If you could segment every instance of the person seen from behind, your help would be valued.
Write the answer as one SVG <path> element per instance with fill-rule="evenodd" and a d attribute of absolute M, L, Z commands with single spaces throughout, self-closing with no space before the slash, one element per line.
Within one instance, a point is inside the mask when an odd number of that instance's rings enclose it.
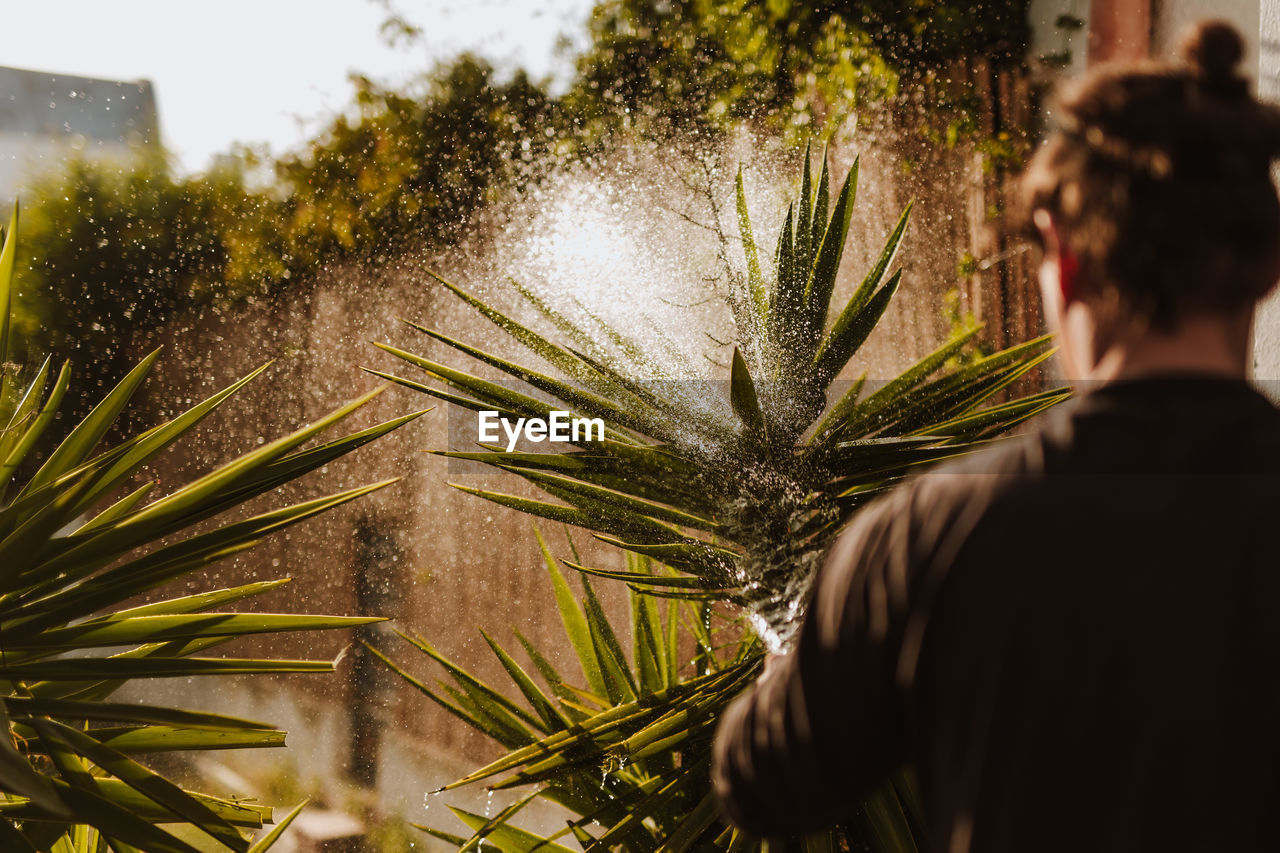
<path fill-rule="evenodd" d="M 754 835 L 766 837 L 803 833 L 853 819 L 862 799 L 912 767 L 932 851 L 1251 851 L 1279 849 L 1273 818 L 1280 813 L 1280 562 L 1275 523 L 1280 512 L 1280 412 L 1245 380 L 1254 307 L 1280 276 L 1280 207 L 1270 169 L 1280 150 L 1280 110 L 1257 102 L 1237 68 L 1244 48 L 1237 32 L 1221 22 L 1201 22 L 1188 34 L 1181 64 L 1147 62 L 1099 67 L 1059 95 L 1056 128 L 1031 161 L 1022 182 L 1028 234 L 1042 252 L 1039 274 L 1047 322 L 1059 335 L 1061 366 L 1079 393 L 1049 415 L 1040 429 L 915 479 L 860 513 L 838 540 L 819 574 L 793 651 L 771 659 L 756 687 L 729 707 L 716 738 L 713 777 L 726 818 Z"/>

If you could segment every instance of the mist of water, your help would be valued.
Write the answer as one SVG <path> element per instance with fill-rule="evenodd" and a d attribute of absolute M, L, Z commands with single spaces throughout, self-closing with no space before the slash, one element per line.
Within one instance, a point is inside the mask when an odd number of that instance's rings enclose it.
<path fill-rule="evenodd" d="M 401 317 L 536 368 L 538 360 L 434 284 L 424 272 L 429 268 L 532 326 L 662 391 L 691 413 L 681 439 L 700 458 L 738 484 L 724 499 L 724 515 L 747 550 L 740 567 L 750 625 L 772 650 L 790 641 L 821 554 L 787 534 L 813 509 L 795 472 L 743 464 L 727 446 L 696 427 L 707 420 L 737 429 L 728 394 L 729 361 L 738 337 L 727 302 L 744 267 L 733 206 L 733 176 L 743 164 L 748 199 L 763 257 L 797 189 L 798 152 L 776 154 L 745 135 L 710 153 L 630 145 L 605 160 L 564 167 L 519 197 L 496 205 L 476 222 L 471 238 L 446 254 L 396 257 L 381 265 L 338 265 L 281 299 L 174 323 L 165 335 L 171 345 L 154 398 L 165 406 L 212 392 L 272 357 L 280 357 L 272 371 L 210 422 L 200 444 L 155 472 L 165 481 L 298 426 L 377 384 L 358 364 L 396 372 L 403 366 L 373 350 L 368 340 L 385 341 L 496 380 L 500 375 L 402 326 Z M 504 675 L 475 629 L 483 626 L 510 649 L 512 622 L 564 672 L 575 666 L 559 627 L 528 517 L 450 489 L 446 461 L 422 452 L 448 445 L 445 416 L 439 411 L 329 467 L 317 481 L 290 486 L 284 499 L 299 500 L 389 477 L 402 477 L 396 485 L 326 516 L 322 522 L 285 531 L 255 551 L 222 564 L 208 579 L 218 586 L 293 573 L 299 578 L 272 601 L 273 608 L 352 613 L 347 591 L 355 587 L 354 531 L 365 525 L 393 539 L 399 556 L 369 578 L 388 593 L 379 611 L 433 640 L 451 658 L 489 683 L 503 683 Z M 875 377 L 893 376 L 938 340 L 935 306 L 953 268 L 957 230 L 968 226 L 948 215 L 915 220 L 899 299 L 853 365 Z M 415 780 L 379 794 L 409 813 L 424 806 L 420 791 L 437 788 L 489 757 L 484 740 L 411 693 L 389 695 L 388 708 L 406 706 L 384 736 L 390 761 Z M 856 285 L 909 196 L 892 153 L 854 139 L 829 153 L 837 181 L 859 152 L 863 155 L 858 203 L 836 303 Z M 395 389 L 352 420 L 353 430 L 431 404 L 418 395 Z M 321 635 L 283 638 L 273 654 L 334 658 L 344 641 Z M 342 738 L 302 735 L 293 741 L 316 751 L 317 776 L 333 775 L 341 761 Z M 619 552 L 579 536 L 585 564 L 618 568 Z M 299 683 L 292 688 L 329 707 L 345 701 L 326 684 Z M 609 615 L 626 619 L 625 591 L 599 585 Z M 512 477 L 490 472 L 485 486 L 525 494 Z M 563 328 L 536 308 L 537 301 L 561 316 Z M 771 511 L 768 524 L 752 513 L 762 505 Z M 467 806 L 479 812 L 485 796 L 478 792 Z M 935 182 L 948 192 L 958 181 Z"/>
<path fill-rule="evenodd" d="M 761 140 L 742 134 L 713 150 L 698 144 L 685 151 L 632 147 L 604 163 L 579 164 L 555 174 L 504 213 L 473 279 L 483 298 L 556 339 L 566 341 L 632 379 L 646 381 L 677 406 L 680 447 L 733 485 L 723 493 L 723 517 L 745 551 L 738 570 L 749 624 L 773 652 L 790 644 L 822 555 L 817 545 L 798 542 L 792 531 L 814 512 L 801 471 L 741 458 L 735 437 L 741 427 L 729 404 L 728 372 L 735 345 L 750 353 L 752 336 L 734 325 L 731 300 L 741 298 L 746 265 L 739 240 L 733 178 L 742 165 L 750 216 L 766 265 L 789 201 L 797 195 L 798 155 L 766 154 Z M 878 224 L 896 215 L 898 200 L 891 180 L 865 169 L 859 211 L 836 301 L 851 289 L 888 229 Z M 881 341 L 860 358 L 856 370 L 890 370 L 915 358 L 914 339 L 898 325 L 898 340 Z M 797 403 L 797 378 L 782 376 L 758 386 L 763 399 L 777 410 Z M 831 155 L 837 183 L 849 166 L 855 145 Z M 468 334 L 486 334 L 464 319 Z"/>

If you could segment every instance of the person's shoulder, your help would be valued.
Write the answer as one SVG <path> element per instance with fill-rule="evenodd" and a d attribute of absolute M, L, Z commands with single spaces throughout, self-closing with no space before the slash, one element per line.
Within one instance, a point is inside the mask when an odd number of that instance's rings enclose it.
<path fill-rule="evenodd" d="M 851 562 L 854 556 L 870 549 L 899 555 L 913 563 L 962 537 L 998 498 L 1039 477 L 1040 438 L 1035 432 L 1023 435 L 1002 439 L 953 459 L 912 477 L 858 512 L 843 532 L 831 554 L 831 563 Z"/>
<path fill-rule="evenodd" d="M 904 484 L 902 500 L 916 513 L 931 516 L 941 512 L 971 509 L 977 504 L 986 503 L 1003 494 L 1039 479 L 1043 472 L 1044 437 L 1039 431 L 999 439 L 934 467 L 912 478 Z"/>

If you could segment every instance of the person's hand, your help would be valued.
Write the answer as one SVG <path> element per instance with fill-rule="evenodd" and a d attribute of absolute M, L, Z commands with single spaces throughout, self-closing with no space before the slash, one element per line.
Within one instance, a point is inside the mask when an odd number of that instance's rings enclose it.
<path fill-rule="evenodd" d="M 777 677 L 779 673 L 785 670 L 789 663 L 790 657 L 790 653 L 772 653 L 766 655 L 762 672 L 757 680 L 757 684 L 763 684 Z"/>

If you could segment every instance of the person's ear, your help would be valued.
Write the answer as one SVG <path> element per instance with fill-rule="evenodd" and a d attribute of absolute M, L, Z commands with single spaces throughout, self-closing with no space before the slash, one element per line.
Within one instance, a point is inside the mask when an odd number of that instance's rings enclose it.
<path fill-rule="evenodd" d="M 1078 295 L 1077 283 L 1079 272 L 1079 266 L 1075 255 L 1066 244 L 1060 242 L 1058 255 L 1059 271 L 1059 285 L 1061 290 L 1064 307 L 1068 307 L 1074 302 Z"/>
<path fill-rule="evenodd" d="M 1076 300 L 1079 294 L 1077 286 L 1079 274 L 1078 260 L 1063 237 L 1057 224 L 1047 210 L 1041 209 L 1035 212 L 1033 219 L 1040 236 L 1045 256 L 1044 260 L 1053 265 L 1062 302 L 1062 308 L 1067 308 Z"/>

